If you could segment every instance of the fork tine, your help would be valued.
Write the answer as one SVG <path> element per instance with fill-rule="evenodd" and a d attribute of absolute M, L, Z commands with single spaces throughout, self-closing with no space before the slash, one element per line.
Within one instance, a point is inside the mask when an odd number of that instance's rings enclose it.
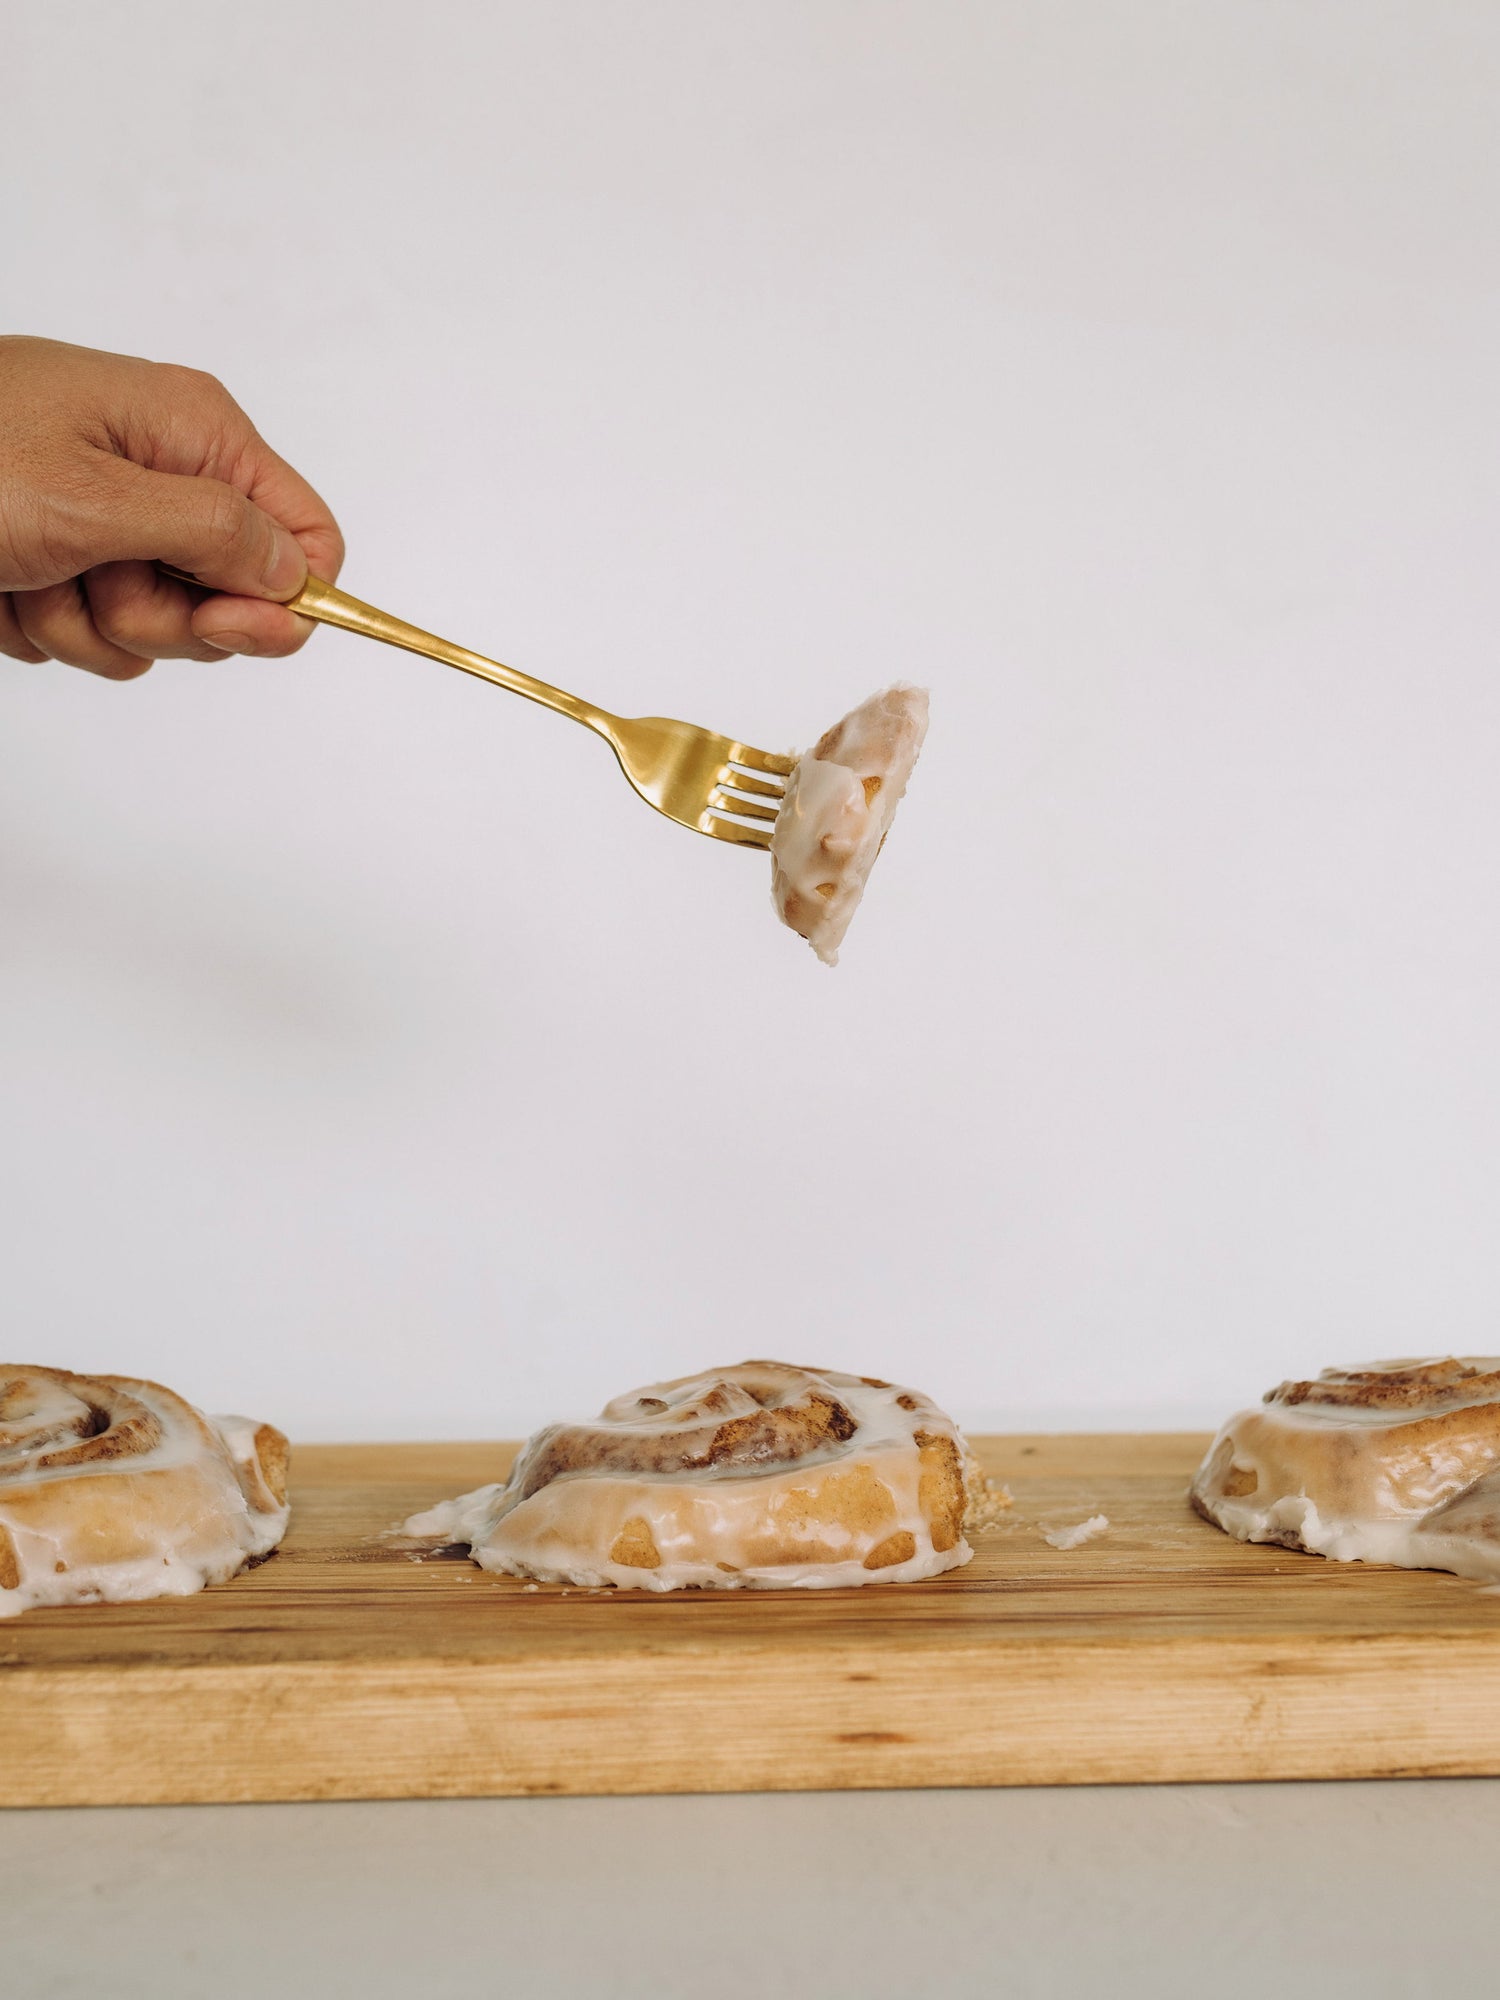
<path fill-rule="evenodd" d="M 714 817 L 711 809 L 704 813 L 699 822 L 699 830 L 711 837 L 733 843 L 770 848 L 770 827 L 748 825 Z"/>
<path fill-rule="evenodd" d="M 741 744 L 732 744 L 729 753 L 730 761 L 754 771 L 785 777 L 790 776 L 797 762 L 796 758 L 767 752 Z"/>
<path fill-rule="evenodd" d="M 741 817 L 774 823 L 778 816 L 778 809 L 756 800 L 725 795 L 721 781 L 718 794 L 710 796 L 709 810 L 727 812 Z"/>
<path fill-rule="evenodd" d="M 785 796 L 785 782 L 757 775 L 745 770 L 729 768 L 721 773 L 718 782 L 721 788 L 730 787 L 737 791 L 753 796 L 764 796 L 780 800 Z"/>

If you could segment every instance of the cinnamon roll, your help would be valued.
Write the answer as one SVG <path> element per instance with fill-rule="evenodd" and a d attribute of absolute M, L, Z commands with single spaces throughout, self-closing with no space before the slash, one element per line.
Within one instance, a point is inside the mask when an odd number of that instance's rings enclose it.
<path fill-rule="evenodd" d="M 1234 1415 L 1220 1431 L 1192 1483 L 1191 1500 L 1200 1513 L 1240 1540 L 1277 1543 L 1342 1560 L 1446 1570 L 1485 1581 L 1500 1581 L 1500 1357 L 1395 1360 L 1324 1372 L 1316 1381 L 1284 1383 L 1268 1393 L 1261 1408 Z"/>
<path fill-rule="evenodd" d="M 168 1389 L 126 1377 L 80 1375 L 50 1368 L 0 1365 L 0 1619 L 36 1606 L 185 1595 L 226 1579 L 275 1548 L 286 1529 L 288 1442 L 279 1430 L 238 1417 L 206 1417 Z"/>
<path fill-rule="evenodd" d="M 682 1586 L 815 1588 L 925 1579 L 969 1561 L 972 1552 L 964 1536 L 965 1446 L 953 1422 L 924 1395 L 874 1379 L 757 1360 L 651 1386 L 612 1400 L 593 1423 L 554 1425 L 528 1440 L 506 1483 L 488 1486 L 409 1518 L 404 1533 L 466 1543 L 483 1568 L 547 1581 L 668 1591 Z"/>
<path fill-rule="evenodd" d="M 832 966 L 926 737 L 929 698 L 924 690 L 900 684 L 874 695 L 831 729 L 795 766 L 772 832 L 773 900 L 783 922 L 804 937 L 822 961 Z"/>

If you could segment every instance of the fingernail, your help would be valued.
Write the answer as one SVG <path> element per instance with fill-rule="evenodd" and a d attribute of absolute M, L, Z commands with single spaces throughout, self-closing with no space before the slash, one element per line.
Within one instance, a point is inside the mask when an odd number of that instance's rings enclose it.
<path fill-rule="evenodd" d="M 284 600 L 294 597 L 304 584 L 307 574 L 306 559 L 299 543 L 291 535 L 278 532 L 272 557 L 262 577 L 262 586 L 271 597 Z"/>
<path fill-rule="evenodd" d="M 242 632 L 216 630 L 199 635 L 209 644 L 230 653 L 253 654 L 257 651 L 256 643 L 249 635 Z"/>

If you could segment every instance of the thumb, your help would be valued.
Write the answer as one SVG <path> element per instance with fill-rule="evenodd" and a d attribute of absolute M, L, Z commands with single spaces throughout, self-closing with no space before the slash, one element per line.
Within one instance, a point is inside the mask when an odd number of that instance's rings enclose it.
<path fill-rule="evenodd" d="M 235 595 L 287 600 L 299 593 L 309 575 L 305 552 L 291 531 L 226 482 L 204 477 L 151 472 L 125 461 L 116 461 L 122 476 L 112 497 L 111 549 L 105 560 L 161 560 L 194 576 L 207 588 Z"/>

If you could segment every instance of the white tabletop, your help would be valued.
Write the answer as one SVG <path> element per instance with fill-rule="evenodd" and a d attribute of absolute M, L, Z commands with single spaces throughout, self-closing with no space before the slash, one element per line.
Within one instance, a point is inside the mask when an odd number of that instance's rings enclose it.
<path fill-rule="evenodd" d="M 1493 1990 L 1495 1884 L 1500 1866 L 1500 1780 L 1422 1782 L 124 1809 L 0 1813 L 0 1988 L 17 2000 L 184 2000 L 347 1995 L 479 1996 L 776 1996 L 776 2000 L 1126 1995 L 1377 1999 Z"/>

